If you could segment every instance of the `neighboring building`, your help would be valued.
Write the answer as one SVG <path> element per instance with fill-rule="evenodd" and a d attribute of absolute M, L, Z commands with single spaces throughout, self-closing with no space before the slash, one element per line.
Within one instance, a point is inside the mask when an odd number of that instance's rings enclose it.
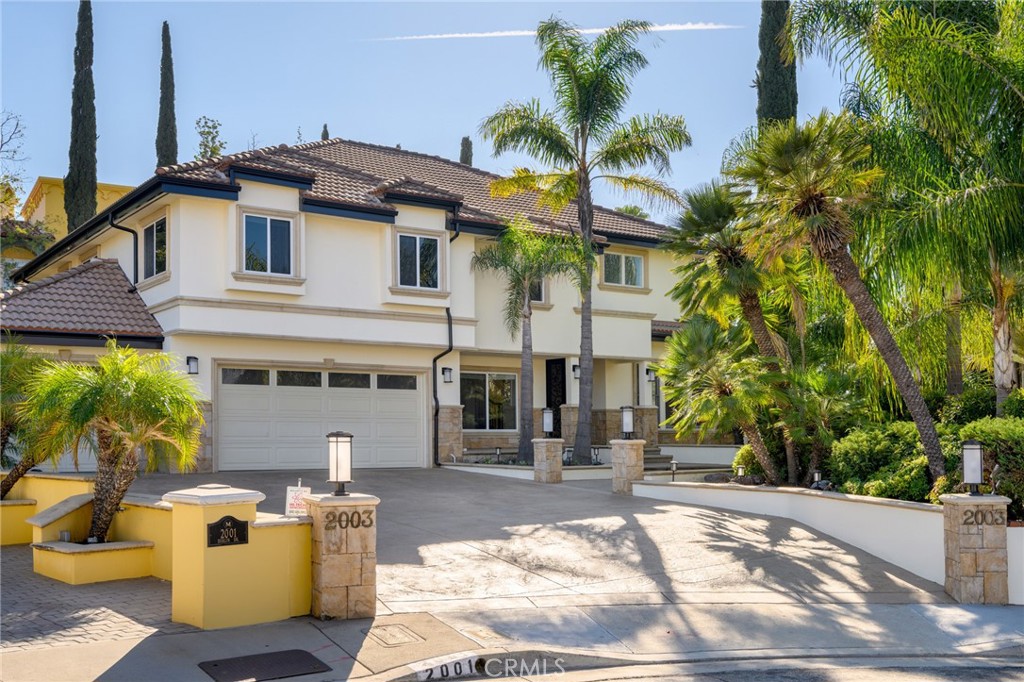
<path fill-rule="evenodd" d="M 23 220 L 35 223 L 42 223 L 58 240 L 68 233 L 67 217 L 64 205 L 64 194 L 63 179 L 41 176 L 36 180 L 21 209 L 21 216 Z M 134 188 L 130 186 L 105 183 L 97 183 L 96 201 L 98 212 L 102 212 L 115 202 L 130 192 Z"/>
<path fill-rule="evenodd" d="M 4 314 L 0 322 L 49 352 L 84 357 L 101 351 L 103 329 L 131 336 L 108 320 L 89 324 L 86 308 L 67 319 L 51 314 L 42 291 L 108 270 L 116 260 L 127 275 L 125 294 L 138 298 L 159 324 L 162 349 L 193 360 L 199 387 L 209 400 L 202 466 L 203 470 L 313 468 L 326 466 L 326 433 L 340 429 L 355 433 L 355 465 L 362 467 L 422 467 L 460 456 L 464 449 L 515 448 L 518 418 L 519 340 L 509 337 L 502 320 L 504 282 L 495 274 L 471 270 L 471 259 L 518 213 L 543 230 L 571 230 L 576 222 L 574 205 L 556 216 L 537 206 L 535 195 L 493 198 L 488 185 L 498 176 L 444 159 L 392 148 L 335 139 L 289 147 L 281 146 L 165 168 L 20 270 L 17 277 L 37 284 L 0 300 L 1 307 L 23 304 L 21 314 L 41 313 L 34 340 Z M 650 442 L 657 441 L 657 390 L 647 366 L 661 354 L 665 327 L 654 322 L 675 320 L 678 308 L 666 295 L 673 282 L 671 256 L 658 248 L 666 228 L 648 221 L 597 207 L 594 227 L 602 248 L 593 297 L 595 364 L 594 443 L 618 437 L 620 405 L 637 405 L 637 431 Z M 544 405 L 555 407 L 561 433 L 572 443 L 579 386 L 573 375 L 579 347 L 579 295 L 567 281 L 545 281 L 535 306 L 534 327 L 536 425 Z"/>
<path fill-rule="evenodd" d="M 26 264 L 46 249 L 54 240 L 53 236 L 42 224 L 16 219 L 5 216 L 0 219 L 0 269 L 2 269 L 2 283 L 0 283 L 0 290 L 9 288 L 12 283 L 10 276 L 12 272 Z"/>

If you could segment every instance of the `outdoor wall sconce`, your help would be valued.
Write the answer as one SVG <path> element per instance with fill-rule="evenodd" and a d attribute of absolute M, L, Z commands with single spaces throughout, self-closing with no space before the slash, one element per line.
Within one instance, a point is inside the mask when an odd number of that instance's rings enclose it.
<path fill-rule="evenodd" d="M 670 461 L 671 474 L 671 478 L 672 482 L 675 482 L 675 479 L 678 468 L 678 462 L 674 460 Z"/>
<path fill-rule="evenodd" d="M 646 375 L 648 383 L 654 383 L 656 380 L 656 369 L 649 367 L 646 370 Z"/>
<path fill-rule="evenodd" d="M 634 431 L 634 411 L 632 406 L 622 406 L 620 409 L 621 413 L 622 427 L 622 434 L 624 439 L 631 439 Z"/>
<path fill-rule="evenodd" d="M 190 375 L 197 375 L 199 372 L 199 361 L 198 357 L 194 356 L 187 356 L 186 360 L 187 372 Z"/>
<path fill-rule="evenodd" d="M 745 474 L 745 466 L 743 465 L 737 465 L 736 470 L 737 468 L 737 477 L 743 477 Z"/>
<path fill-rule="evenodd" d="M 976 440 L 968 440 L 963 443 L 962 448 L 963 470 L 963 482 L 969 486 L 970 491 L 969 495 L 980 495 L 978 487 L 983 481 L 983 453 L 981 443 Z"/>
<path fill-rule="evenodd" d="M 352 445 L 353 435 L 347 432 L 338 431 L 327 434 L 329 449 L 329 476 L 328 481 L 336 484 L 335 496 L 344 496 L 350 494 L 345 491 L 345 485 L 352 482 Z"/>
<path fill-rule="evenodd" d="M 549 406 L 542 409 L 542 428 L 546 438 L 551 438 L 553 431 L 553 410 Z"/>
<path fill-rule="evenodd" d="M 449 384 L 453 382 L 453 369 L 450 367 L 442 367 L 442 377 L 444 383 Z"/>
<path fill-rule="evenodd" d="M 573 378 L 578 380 L 580 377 L 580 366 L 577 364 L 573 364 L 572 367 L 572 372 Z"/>

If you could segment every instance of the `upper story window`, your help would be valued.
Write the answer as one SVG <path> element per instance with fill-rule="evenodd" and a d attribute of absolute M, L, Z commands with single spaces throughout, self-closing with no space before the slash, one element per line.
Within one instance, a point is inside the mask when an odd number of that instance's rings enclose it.
<path fill-rule="evenodd" d="M 545 303 L 545 291 L 544 280 L 541 280 L 530 281 L 529 294 L 529 301 L 536 303 Z"/>
<path fill-rule="evenodd" d="M 293 275 L 292 250 L 293 236 L 292 238 L 293 223 L 290 219 L 257 215 L 246 213 L 244 217 L 244 252 L 243 267 L 246 272 L 253 272 L 283 275 Z"/>
<path fill-rule="evenodd" d="M 440 278 L 439 257 L 439 250 L 440 240 L 436 237 L 405 234 L 398 234 L 398 286 L 438 290 Z"/>
<path fill-rule="evenodd" d="M 638 255 L 611 253 L 604 253 L 603 283 L 608 284 L 640 288 L 644 286 L 643 257 Z"/>
<path fill-rule="evenodd" d="M 143 229 L 143 274 L 144 280 L 153 277 L 166 271 L 167 267 L 167 231 L 165 218 L 161 218 Z"/>

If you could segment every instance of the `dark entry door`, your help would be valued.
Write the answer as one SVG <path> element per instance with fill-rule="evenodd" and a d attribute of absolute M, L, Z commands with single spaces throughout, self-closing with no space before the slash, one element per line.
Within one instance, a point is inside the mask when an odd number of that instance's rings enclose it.
<path fill-rule="evenodd" d="M 566 403 L 566 362 L 564 358 L 546 360 L 546 406 L 553 409 L 553 437 L 561 437 L 560 406 Z"/>

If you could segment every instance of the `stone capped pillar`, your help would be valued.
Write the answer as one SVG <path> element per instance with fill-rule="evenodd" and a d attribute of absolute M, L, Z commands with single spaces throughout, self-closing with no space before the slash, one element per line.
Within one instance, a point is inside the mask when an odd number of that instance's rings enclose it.
<path fill-rule="evenodd" d="M 312 615 L 324 619 L 348 619 L 371 618 L 376 615 L 376 570 L 377 506 L 381 500 L 373 495 L 351 493 L 343 496 L 328 494 L 308 495 L 304 498 L 313 521 L 312 540 Z"/>
<path fill-rule="evenodd" d="M 462 417 L 463 407 L 459 405 L 440 405 L 438 419 L 438 450 L 439 458 L 442 464 L 462 461 L 463 451 L 463 438 Z"/>
<path fill-rule="evenodd" d="M 634 423 L 635 433 L 638 439 L 643 439 L 653 447 L 659 445 L 659 432 L 658 407 L 634 406 Z"/>
<path fill-rule="evenodd" d="M 544 483 L 562 483 L 562 453 L 565 439 L 555 438 L 538 438 L 532 440 L 534 451 L 534 481 Z"/>
<path fill-rule="evenodd" d="M 945 591 L 959 603 L 1004 605 L 1008 602 L 1007 533 L 1006 529 L 1008 498 L 996 495 L 949 494 L 940 496 L 944 514 Z"/>
<path fill-rule="evenodd" d="M 644 447 L 646 443 L 644 440 L 610 440 L 613 478 L 613 493 L 632 495 L 633 481 L 642 481 L 644 476 Z"/>
<path fill-rule="evenodd" d="M 559 407 L 560 413 L 561 434 L 563 438 L 571 443 L 574 442 L 577 428 L 578 418 L 578 405 L 563 404 Z"/>

